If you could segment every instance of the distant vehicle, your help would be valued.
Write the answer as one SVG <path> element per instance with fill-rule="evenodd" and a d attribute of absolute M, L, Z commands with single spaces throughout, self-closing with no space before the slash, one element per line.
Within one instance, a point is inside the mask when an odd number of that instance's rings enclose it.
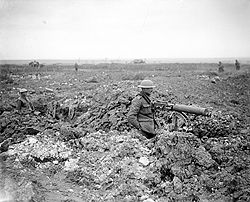
<path fill-rule="evenodd" d="M 146 63 L 144 60 L 140 59 L 135 59 L 135 61 L 134 59 L 132 63 L 135 64 L 142 64 Z"/>
<path fill-rule="evenodd" d="M 39 67 L 40 66 L 39 62 L 35 61 L 33 61 L 29 63 L 29 66 L 34 67 Z"/>

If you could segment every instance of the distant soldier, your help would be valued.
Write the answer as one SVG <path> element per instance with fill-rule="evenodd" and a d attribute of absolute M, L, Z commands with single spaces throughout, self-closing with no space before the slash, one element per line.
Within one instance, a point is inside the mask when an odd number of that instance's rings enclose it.
<path fill-rule="evenodd" d="M 33 67 L 33 61 L 28 64 L 28 65 L 32 67 Z"/>
<path fill-rule="evenodd" d="M 74 66 L 75 68 L 76 73 L 78 70 L 79 65 L 78 65 L 76 62 Z"/>
<path fill-rule="evenodd" d="M 34 67 L 39 68 L 40 65 L 38 61 L 34 61 Z"/>
<path fill-rule="evenodd" d="M 236 61 L 235 59 L 235 64 L 236 70 L 240 70 L 240 64 L 237 59 Z"/>
<path fill-rule="evenodd" d="M 27 89 L 20 89 L 19 92 L 19 97 L 17 101 L 17 110 L 19 110 L 19 112 L 22 108 L 26 108 L 32 111 L 34 111 L 34 107 L 30 101 L 27 97 L 27 91 L 28 93 Z"/>
<path fill-rule="evenodd" d="M 218 68 L 218 72 L 221 72 L 219 73 L 224 72 L 224 67 L 221 61 L 219 61 Z"/>

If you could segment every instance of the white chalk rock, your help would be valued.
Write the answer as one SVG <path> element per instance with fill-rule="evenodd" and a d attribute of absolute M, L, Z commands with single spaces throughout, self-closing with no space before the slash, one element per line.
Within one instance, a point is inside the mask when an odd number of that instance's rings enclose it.
<path fill-rule="evenodd" d="M 65 163 L 65 165 L 64 170 L 69 171 L 73 171 L 79 167 L 77 164 L 79 160 L 80 159 L 68 159 Z"/>
<path fill-rule="evenodd" d="M 149 198 L 143 201 L 144 202 L 156 202 L 152 199 Z"/>
<path fill-rule="evenodd" d="M 139 160 L 139 162 L 145 166 L 147 166 L 150 162 L 147 157 L 141 157 Z"/>
<path fill-rule="evenodd" d="M 28 139 L 30 144 L 34 144 L 39 141 L 37 139 L 33 137 L 29 137 L 29 139 Z"/>

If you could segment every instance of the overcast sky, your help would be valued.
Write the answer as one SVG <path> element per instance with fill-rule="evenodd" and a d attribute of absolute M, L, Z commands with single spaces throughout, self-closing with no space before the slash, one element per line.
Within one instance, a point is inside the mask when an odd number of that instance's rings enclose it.
<path fill-rule="evenodd" d="M 101 59 L 105 58 L 112 59 L 137 58 L 185 58 L 230 57 L 250 57 L 250 0 L 0 0 L 0 59 Z"/>

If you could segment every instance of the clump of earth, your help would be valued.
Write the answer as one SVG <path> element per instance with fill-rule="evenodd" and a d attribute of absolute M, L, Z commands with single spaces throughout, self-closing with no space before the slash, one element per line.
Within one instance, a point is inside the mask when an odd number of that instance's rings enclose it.
<path fill-rule="evenodd" d="M 31 69 L 24 70 L 24 66 L 8 66 L 9 73 L 1 81 L 0 134 L 0 197 L 7 201 L 58 201 L 62 202 L 71 201 L 137 201 L 152 202 L 175 201 L 250 201 L 249 179 L 250 169 L 250 161 L 249 157 L 250 141 L 249 136 L 250 128 L 249 97 L 250 77 L 248 65 L 243 65 L 240 71 L 235 72 L 230 65 L 224 73 L 216 73 L 216 64 L 146 64 L 136 65 L 114 64 L 80 65 L 78 72 L 74 72 L 74 66 L 49 66 L 37 72 Z M 171 120 L 169 111 L 158 110 L 155 117 L 163 123 L 162 127 L 158 130 L 156 138 L 148 140 L 140 135 L 127 121 L 126 117 L 132 100 L 139 91 L 137 87 L 143 78 L 150 78 L 157 86 L 152 97 L 157 100 L 209 108 L 213 112 L 211 117 L 188 115 L 191 123 L 189 127 L 178 131 L 171 132 L 165 127 Z M 20 112 L 15 110 L 14 105 L 18 95 L 18 88 L 27 88 L 35 109 L 34 114 L 24 109 Z"/>

